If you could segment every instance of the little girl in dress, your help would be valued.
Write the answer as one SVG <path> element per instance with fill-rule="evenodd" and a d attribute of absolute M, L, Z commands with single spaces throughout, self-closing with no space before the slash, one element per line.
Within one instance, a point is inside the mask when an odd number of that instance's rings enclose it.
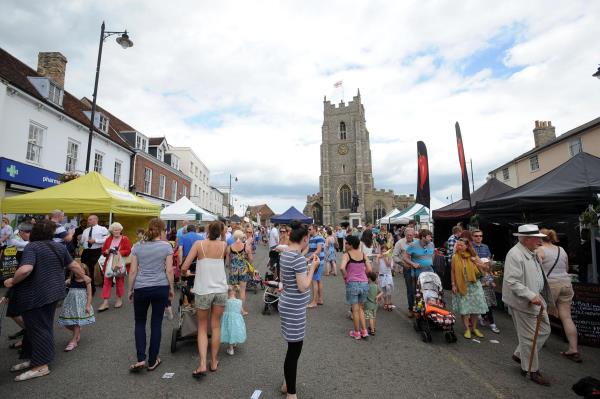
<path fill-rule="evenodd" d="M 221 342 L 229 344 L 227 351 L 228 355 L 234 355 L 234 349 L 236 345 L 245 342 L 246 338 L 246 331 L 245 322 L 242 313 L 242 301 L 236 297 L 239 292 L 239 286 L 235 285 L 236 286 L 229 286 L 228 293 L 228 299 L 226 302 L 225 309 L 221 321 Z"/>
<path fill-rule="evenodd" d="M 392 251 L 388 248 L 387 244 L 384 244 L 379 247 L 379 253 L 376 255 L 379 262 L 379 278 L 378 276 L 379 286 L 383 292 L 384 300 L 384 310 L 392 311 L 395 307 L 392 303 L 391 299 L 394 286 L 392 271 L 393 264 L 392 259 Z"/>
<path fill-rule="evenodd" d="M 81 326 L 95 323 L 95 318 L 92 306 L 92 291 L 91 282 L 87 282 L 71 273 L 70 277 L 66 282 L 69 287 L 68 293 L 63 303 L 62 310 L 58 319 L 58 324 L 64 326 L 72 332 L 72 338 L 64 350 L 65 352 L 69 352 L 76 348 L 80 339 L 80 334 Z M 87 275 L 89 275 L 89 271 L 86 265 L 82 263 L 82 267 Z"/>

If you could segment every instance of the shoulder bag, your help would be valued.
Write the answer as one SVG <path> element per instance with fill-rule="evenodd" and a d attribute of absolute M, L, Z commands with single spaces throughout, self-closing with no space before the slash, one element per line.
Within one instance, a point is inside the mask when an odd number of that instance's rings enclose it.
<path fill-rule="evenodd" d="M 546 276 L 546 278 L 548 278 L 556 266 L 560 257 L 560 253 L 561 247 L 557 246 L 558 250 L 558 251 L 555 262 L 554 263 L 550 270 L 548 272 Z"/>

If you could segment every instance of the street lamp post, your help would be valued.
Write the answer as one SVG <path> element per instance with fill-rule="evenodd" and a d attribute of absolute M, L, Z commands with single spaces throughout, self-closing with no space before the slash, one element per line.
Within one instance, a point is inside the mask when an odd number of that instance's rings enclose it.
<path fill-rule="evenodd" d="M 93 141 L 94 122 L 96 107 L 96 103 L 98 84 L 102 53 L 103 45 L 104 40 L 112 35 L 121 34 L 115 41 L 124 49 L 126 49 L 133 46 L 133 42 L 130 40 L 126 30 L 121 32 L 111 31 L 105 31 L 105 23 L 103 22 L 101 26 L 101 33 L 98 54 L 94 88 L 92 105 L 90 119 L 88 143 L 87 147 L 86 168 L 86 173 L 89 173 L 92 139 Z"/>
<path fill-rule="evenodd" d="M 597 78 L 600 79 L 600 64 L 598 68 L 598 69 L 592 76 Z"/>
<path fill-rule="evenodd" d="M 232 192 L 232 177 L 237 183 L 238 179 L 239 178 L 232 176 L 230 173 L 229 176 L 229 186 L 228 205 L 228 217 L 231 217 L 231 208 L 232 202 L 231 204 Z"/>

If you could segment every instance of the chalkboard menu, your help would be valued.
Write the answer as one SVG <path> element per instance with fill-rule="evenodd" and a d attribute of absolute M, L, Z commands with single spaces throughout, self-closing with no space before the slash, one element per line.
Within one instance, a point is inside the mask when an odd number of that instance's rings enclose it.
<path fill-rule="evenodd" d="M 16 257 L 17 251 L 15 247 L 4 247 L 0 252 L 0 280 L 3 280 L 12 277 L 14 274 L 18 265 L 18 262 Z"/>
<path fill-rule="evenodd" d="M 600 347 L 600 285 L 580 283 L 573 283 L 573 288 L 575 293 L 572 306 L 572 318 L 577 328 L 578 334 L 578 341 L 582 344 L 591 346 Z"/>

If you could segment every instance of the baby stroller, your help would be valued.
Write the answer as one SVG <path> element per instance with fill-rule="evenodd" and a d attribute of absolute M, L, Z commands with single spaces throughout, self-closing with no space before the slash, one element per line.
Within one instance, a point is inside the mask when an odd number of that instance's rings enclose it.
<path fill-rule="evenodd" d="M 265 288 L 263 296 L 264 307 L 262 313 L 264 315 L 271 315 L 271 309 L 278 310 L 278 303 L 281 290 L 281 284 L 277 272 L 277 265 L 269 262 L 262 285 Z"/>
<path fill-rule="evenodd" d="M 432 339 L 431 331 L 435 329 L 444 331 L 444 336 L 447 343 L 453 343 L 458 341 L 453 329 L 455 322 L 455 316 L 447 309 L 443 296 L 443 290 L 441 281 L 438 275 L 432 272 L 422 272 L 419 276 L 417 280 L 416 286 L 414 311 L 415 317 L 414 327 L 416 331 L 421 333 L 422 341 L 431 343 Z"/>
<path fill-rule="evenodd" d="M 172 332 L 170 349 L 173 354 L 177 350 L 177 342 L 187 340 L 196 339 L 197 333 L 196 309 L 194 307 L 194 295 L 191 291 L 193 284 L 193 277 L 185 277 L 181 276 L 182 282 L 180 286 L 181 293 L 179 303 L 176 319 L 176 324 L 173 328 Z"/>

